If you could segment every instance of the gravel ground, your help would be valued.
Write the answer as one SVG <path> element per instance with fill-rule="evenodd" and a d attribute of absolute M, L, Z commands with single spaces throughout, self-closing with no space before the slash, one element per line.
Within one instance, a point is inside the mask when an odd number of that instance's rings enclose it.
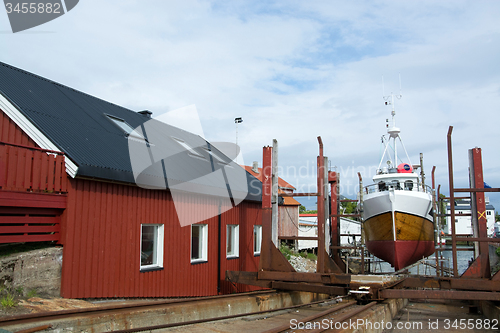
<path fill-rule="evenodd" d="M 298 256 L 292 256 L 289 261 L 294 268 L 297 272 L 316 272 L 316 261 Z"/>

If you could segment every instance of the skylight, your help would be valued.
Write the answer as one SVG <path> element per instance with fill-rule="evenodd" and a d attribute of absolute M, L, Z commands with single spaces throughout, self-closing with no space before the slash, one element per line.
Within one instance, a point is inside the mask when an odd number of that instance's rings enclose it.
<path fill-rule="evenodd" d="M 229 162 L 223 159 L 222 158 L 219 154 L 214 151 L 210 150 L 209 149 L 204 147 L 210 155 L 218 161 L 218 163 L 224 164 L 228 164 Z"/>
<path fill-rule="evenodd" d="M 120 118 L 109 115 L 106 115 L 113 123 L 119 127 L 128 135 L 144 140 L 144 139 L 143 135 L 138 132 L 130 125 L 124 120 Z"/>
<path fill-rule="evenodd" d="M 198 152 L 192 147 L 184 141 L 180 139 L 173 137 L 172 137 L 175 141 L 185 149 L 188 153 L 197 157 L 204 158 L 204 156 Z"/>

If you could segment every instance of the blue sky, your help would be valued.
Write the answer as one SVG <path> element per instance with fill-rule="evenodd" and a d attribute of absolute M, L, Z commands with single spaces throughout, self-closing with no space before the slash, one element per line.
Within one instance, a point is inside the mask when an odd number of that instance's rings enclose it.
<path fill-rule="evenodd" d="M 380 137 L 385 131 L 385 119 L 390 117 L 390 108 L 382 104 L 382 75 L 385 82 L 385 93 L 399 93 L 399 73 L 401 73 L 403 98 L 396 103 L 397 121 L 412 162 L 417 164 L 419 152 L 423 153 L 428 179 L 435 164 L 437 183 L 447 192 L 447 170 L 446 137 L 449 125 L 453 125 L 455 180 L 458 187 L 468 186 L 467 149 L 482 147 L 485 179 L 492 187 L 500 187 L 498 132 L 500 96 L 500 24 L 500 1 L 218 1 L 86 0 L 80 2 L 72 11 L 53 21 L 24 32 L 12 34 L 5 11 L 0 11 L 0 60 L 134 110 L 150 109 L 157 116 L 168 111 L 194 104 L 198 111 L 206 138 L 213 141 L 235 141 L 234 117 L 243 117 L 243 123 L 238 126 L 238 142 L 242 148 L 244 163 L 261 162 L 262 146 L 270 145 L 275 137 L 279 142 L 281 176 L 301 190 L 312 189 L 315 185 L 314 165 L 318 149 L 316 137 L 322 135 L 326 154 L 341 173 L 345 194 L 353 198 L 357 183 L 356 171 L 361 171 L 367 184 L 380 159 Z M 491 194 L 493 205 L 500 208 L 500 198 Z"/>

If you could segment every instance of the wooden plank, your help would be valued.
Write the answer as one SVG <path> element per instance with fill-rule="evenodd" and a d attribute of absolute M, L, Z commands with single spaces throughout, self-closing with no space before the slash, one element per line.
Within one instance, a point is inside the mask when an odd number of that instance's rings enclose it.
<path fill-rule="evenodd" d="M 48 169 L 47 172 L 47 190 L 50 191 L 54 191 L 55 165 L 55 157 L 52 155 L 47 154 Z"/>
<path fill-rule="evenodd" d="M 45 215 L 48 217 L 60 215 L 63 211 L 60 209 L 34 208 L 22 207 L 23 208 L 15 207 L 6 207 L 0 206 L 0 214 L 9 215 L 20 215 L 24 216 L 29 215 Z"/>
<path fill-rule="evenodd" d="M 7 149 L 5 145 L 0 145 L 0 188 L 5 187 L 6 183 L 7 161 L 6 150 Z M 2 117 L 0 117 L 1 121 Z"/>
<path fill-rule="evenodd" d="M 7 176 L 6 174 L 7 180 L 6 189 L 9 190 L 15 189 L 15 179 L 16 173 L 15 175 L 16 167 L 16 157 L 15 159 L 16 154 L 15 149 L 12 147 L 7 147 L 7 154 L 6 152 L 7 158 Z"/>
<path fill-rule="evenodd" d="M 25 161 L 26 154 L 25 150 L 17 148 L 15 148 L 16 150 L 17 155 L 16 170 L 16 190 L 22 191 L 25 190 L 24 185 L 24 172 L 26 160 Z"/>
<path fill-rule="evenodd" d="M 65 158 L 66 157 L 62 155 L 59 156 L 62 158 L 60 164 L 61 162 L 61 192 L 65 192 L 64 193 L 68 191 L 67 186 L 68 188 L 68 177 L 66 173 Z"/>
<path fill-rule="evenodd" d="M 33 224 L 50 224 L 59 223 L 60 221 L 60 217 L 58 216 L 52 217 L 54 216 L 48 216 L 44 217 L 38 216 L 0 216 L 0 225 L 3 224 L 28 224 L 26 223 Z"/>
<path fill-rule="evenodd" d="M 400 298 L 423 299 L 443 299 L 466 300 L 485 300 L 498 301 L 500 298 L 500 293 L 494 292 L 472 291 L 444 290 L 419 290 L 397 289 L 387 289 L 379 291 L 379 296 L 382 298 Z"/>
<path fill-rule="evenodd" d="M 0 225 L 0 234 L 14 234 L 23 233 L 27 234 L 34 233 L 46 233 L 59 232 L 59 229 L 60 231 L 59 225 L 47 226 L 32 226 L 28 225 L 16 226 L 4 226 Z"/>
<path fill-rule="evenodd" d="M 42 152 L 38 151 L 34 151 L 33 154 L 32 175 L 33 173 L 32 184 L 32 189 L 34 190 L 38 190 L 40 189 L 41 169 L 41 156 Z"/>
<path fill-rule="evenodd" d="M 226 271 L 226 280 L 235 283 L 239 283 L 247 285 L 258 286 L 267 288 L 271 288 L 272 281 L 260 280 L 259 281 L 257 272 L 234 271 Z"/>
<path fill-rule="evenodd" d="M 60 233 L 53 233 L 55 234 L 37 235 L 23 235 L 5 236 L 1 236 L 0 234 L 0 243 L 13 243 L 30 242 L 51 241 L 58 241 L 60 237 Z"/>
<path fill-rule="evenodd" d="M 351 280 L 350 275 L 346 274 L 338 274 L 328 273 L 324 274 L 316 273 L 289 272 L 261 271 L 258 271 L 258 279 L 269 280 L 285 281 L 296 282 L 308 282 L 317 283 L 340 284 L 349 284 Z"/>
<path fill-rule="evenodd" d="M 61 163 L 64 159 L 62 155 L 58 155 L 55 157 L 55 161 L 54 182 L 54 189 L 57 193 L 62 191 L 62 178 L 60 178 L 64 175 L 65 177 L 64 168 L 63 170 L 64 165 Z"/>
<path fill-rule="evenodd" d="M 41 170 L 40 175 L 41 173 L 40 185 L 39 190 L 46 190 L 48 187 L 47 181 L 48 177 L 47 178 L 48 173 L 49 163 L 49 159 L 47 154 L 42 152 L 40 155 L 41 161 Z"/>
<path fill-rule="evenodd" d="M 56 208 L 65 209 L 67 204 L 67 196 L 64 194 L 46 194 L 26 192 L 4 191 L 0 191 L 0 205 L 8 207 L 18 207 L 41 208 Z"/>
<path fill-rule="evenodd" d="M 32 154 L 33 154 L 31 150 L 25 150 L 24 153 L 24 160 L 23 181 L 23 188 L 24 190 L 31 189 L 32 181 Z"/>

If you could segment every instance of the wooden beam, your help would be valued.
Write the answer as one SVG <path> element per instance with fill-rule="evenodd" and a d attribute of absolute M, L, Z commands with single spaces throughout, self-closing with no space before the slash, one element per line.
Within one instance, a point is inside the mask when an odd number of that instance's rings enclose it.
<path fill-rule="evenodd" d="M 303 283 L 286 282 L 280 281 L 272 281 L 271 285 L 273 289 L 290 290 L 297 291 L 301 291 L 334 295 L 347 295 L 347 290 L 343 287 L 333 286 L 329 286 L 317 284 Z"/>
<path fill-rule="evenodd" d="M 308 282 L 313 283 L 336 284 L 349 284 L 351 281 L 351 276 L 347 274 L 327 274 L 313 273 L 291 272 L 280 272 L 262 271 L 258 271 L 258 278 L 264 280 L 284 281 L 295 282 Z"/>
<path fill-rule="evenodd" d="M 443 299 L 466 300 L 485 300 L 498 301 L 500 298 L 500 293 L 494 292 L 472 291 L 468 291 L 448 290 L 444 291 L 440 290 L 419 290 L 397 289 L 387 289 L 378 291 L 381 298 L 397 298 L 420 299 Z"/>
<path fill-rule="evenodd" d="M 1 191 L 0 192 L 0 206 L 11 207 L 50 208 L 66 209 L 67 204 L 67 196 L 64 194 L 36 193 L 30 192 Z"/>

